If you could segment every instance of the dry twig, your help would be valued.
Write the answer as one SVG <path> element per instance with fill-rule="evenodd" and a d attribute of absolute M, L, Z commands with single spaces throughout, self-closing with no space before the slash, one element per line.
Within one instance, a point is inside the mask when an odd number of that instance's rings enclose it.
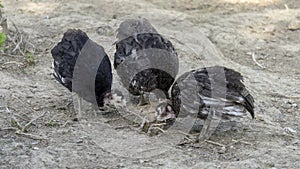
<path fill-rule="evenodd" d="M 16 99 L 20 102 L 20 103 L 24 105 L 24 107 L 34 112 L 38 112 L 29 106 L 32 106 L 30 105 L 27 103 L 26 103 L 19 98 L 15 96 L 12 97 Z"/>
<path fill-rule="evenodd" d="M 208 140 L 206 140 L 202 142 L 206 142 L 210 144 L 222 147 L 227 147 L 223 144 L 212 141 Z"/>
<path fill-rule="evenodd" d="M 36 135 L 31 134 L 22 132 L 22 131 L 19 130 L 15 132 L 17 135 L 25 136 L 31 139 L 36 140 L 47 140 L 47 138 Z"/>
<path fill-rule="evenodd" d="M 226 146 L 230 146 L 237 143 L 243 143 L 241 144 L 251 145 L 251 146 L 254 144 L 244 141 L 242 140 L 244 139 L 237 140 L 233 139 L 231 140 L 234 141 Z"/>
<path fill-rule="evenodd" d="M 10 62 L 6 62 L 1 65 L 4 66 L 10 64 L 15 64 L 19 67 L 23 66 L 24 64 L 20 62 L 14 61 L 8 61 Z"/>
<path fill-rule="evenodd" d="M 18 128 L 14 127 L 6 127 L 4 128 L 0 128 L 0 131 L 8 130 L 12 130 L 15 131 L 20 130 Z"/>
<path fill-rule="evenodd" d="M 137 125 L 130 125 L 118 126 L 114 128 L 115 130 L 128 128 L 132 129 L 132 127 L 139 127 L 139 124 L 135 124 Z"/>
<path fill-rule="evenodd" d="M 6 112 L 9 113 L 10 117 L 9 124 L 10 122 L 10 128 L 12 125 L 12 116 L 13 118 L 12 112 L 8 109 L 10 108 L 6 107 Z"/>
<path fill-rule="evenodd" d="M 258 65 L 260 68 L 265 69 L 266 67 L 257 62 L 256 57 L 254 51 L 252 54 L 252 59 L 256 65 Z"/>

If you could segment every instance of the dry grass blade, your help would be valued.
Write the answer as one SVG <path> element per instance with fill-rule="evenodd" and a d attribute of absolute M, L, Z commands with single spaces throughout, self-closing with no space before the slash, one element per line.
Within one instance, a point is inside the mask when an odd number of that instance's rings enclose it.
<path fill-rule="evenodd" d="M 11 110 L 10 111 L 8 107 L 6 107 L 7 114 L 8 112 L 9 114 L 10 119 L 9 117 L 10 128 L 11 127 L 15 127 L 21 130 L 22 128 L 22 126 L 15 117 Z"/>
<path fill-rule="evenodd" d="M 6 112 L 8 112 L 10 116 L 10 122 L 9 120 L 10 126 L 11 128 L 12 125 L 12 116 L 13 116 L 11 111 L 10 111 L 8 107 L 6 107 Z"/>
<path fill-rule="evenodd" d="M 141 125 L 137 124 L 135 125 L 130 125 L 118 126 L 114 128 L 116 130 L 128 128 L 132 129 L 132 127 L 138 127 Z"/>
<path fill-rule="evenodd" d="M 27 132 L 27 130 L 33 122 L 34 122 L 45 115 L 47 112 L 42 113 L 40 116 L 39 116 L 33 119 L 29 122 L 22 128 L 22 132 Z"/>
<path fill-rule="evenodd" d="M 242 143 L 243 144 L 252 146 L 254 144 L 241 140 L 243 139 L 239 140 L 232 139 L 232 143 L 231 143 L 226 146 L 230 146 L 237 143 Z"/>
<path fill-rule="evenodd" d="M 0 128 L 0 131 L 10 130 L 15 131 L 20 130 L 18 128 L 14 127 L 7 127 L 3 128 Z"/>
<path fill-rule="evenodd" d="M 252 54 L 252 59 L 256 65 L 263 69 L 266 69 L 266 67 L 257 62 L 256 57 L 254 51 Z"/>
<path fill-rule="evenodd" d="M 17 135 L 25 136 L 31 139 L 36 140 L 47 140 L 47 138 L 36 135 L 31 134 L 22 132 L 22 131 L 19 130 L 15 132 Z"/>
<path fill-rule="evenodd" d="M 30 105 L 27 103 L 26 103 L 19 98 L 15 96 L 12 97 L 16 99 L 20 102 L 20 103 L 24 105 L 24 107 L 28 109 L 33 112 L 35 112 L 37 111 L 30 107 L 32 105 Z"/>
<path fill-rule="evenodd" d="M 24 55 L 24 54 L 20 48 L 20 44 L 23 43 L 23 37 L 24 36 L 20 35 L 20 39 L 19 42 L 18 42 L 13 50 L 14 53 L 17 49 L 18 50 Z"/>
<path fill-rule="evenodd" d="M 1 65 L 4 66 L 10 64 L 15 64 L 19 67 L 23 66 L 24 64 L 20 62 L 14 61 L 8 61 L 10 62 L 6 62 Z"/>
<path fill-rule="evenodd" d="M 16 52 L 17 49 L 23 56 L 25 56 L 25 52 L 22 51 L 21 46 L 22 45 L 26 43 L 23 41 L 23 37 L 21 33 L 18 28 L 14 22 L 12 22 L 13 25 L 16 31 L 16 36 L 11 40 L 15 43 L 15 47 L 12 51 L 12 52 Z M 26 52 L 26 49 L 25 50 Z"/>
<path fill-rule="evenodd" d="M 210 144 L 222 147 L 227 147 L 223 144 L 212 141 L 208 140 L 203 141 L 206 142 Z"/>

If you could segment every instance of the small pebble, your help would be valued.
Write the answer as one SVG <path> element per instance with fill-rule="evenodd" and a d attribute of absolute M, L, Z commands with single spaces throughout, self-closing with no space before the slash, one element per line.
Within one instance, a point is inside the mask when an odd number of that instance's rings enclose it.
<path fill-rule="evenodd" d="M 220 154 L 224 154 L 226 150 L 226 149 L 227 148 L 223 147 L 217 152 Z"/>
<path fill-rule="evenodd" d="M 291 30 L 296 30 L 300 29 L 300 20 L 293 20 L 293 22 L 292 20 L 288 26 L 288 29 Z"/>
<path fill-rule="evenodd" d="M 293 134 L 297 133 L 297 131 L 289 127 L 286 127 L 284 128 L 286 132 Z"/>
<path fill-rule="evenodd" d="M 252 52 L 247 52 L 246 55 L 251 56 L 252 56 Z"/>
<path fill-rule="evenodd" d="M 33 147 L 34 150 L 39 150 L 39 148 L 37 147 Z"/>
<path fill-rule="evenodd" d="M 293 100 L 289 100 L 285 103 L 292 104 L 295 102 Z"/>
<path fill-rule="evenodd" d="M 33 107 L 33 111 L 34 110 L 38 111 L 42 109 L 38 107 Z"/>
<path fill-rule="evenodd" d="M 274 33 L 276 29 L 274 25 L 269 25 L 265 27 L 264 30 L 266 33 Z"/>
<path fill-rule="evenodd" d="M 77 144 L 82 143 L 83 143 L 83 140 L 77 140 L 76 142 Z"/>
<path fill-rule="evenodd" d="M 35 96 L 31 95 L 27 95 L 26 98 L 33 98 Z"/>
<path fill-rule="evenodd" d="M 39 144 L 39 142 L 37 141 L 35 142 L 30 143 L 33 145 Z"/>
<path fill-rule="evenodd" d="M 291 105 L 289 104 L 282 104 L 281 107 L 285 109 L 290 109 L 291 107 Z"/>
<path fill-rule="evenodd" d="M 295 102 L 294 104 L 293 102 L 292 107 L 297 108 L 298 106 Z"/>

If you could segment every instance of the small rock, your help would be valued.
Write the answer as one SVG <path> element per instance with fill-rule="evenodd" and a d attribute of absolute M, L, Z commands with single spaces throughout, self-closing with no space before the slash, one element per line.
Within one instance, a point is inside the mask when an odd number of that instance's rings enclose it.
<path fill-rule="evenodd" d="M 295 103 L 293 103 L 292 106 L 293 108 L 297 108 L 299 106 Z"/>
<path fill-rule="evenodd" d="M 289 104 L 282 104 L 281 107 L 285 109 L 290 109 L 291 107 L 291 105 Z"/>
<path fill-rule="evenodd" d="M 273 25 L 269 25 L 264 28 L 264 32 L 269 33 L 274 33 L 276 29 L 277 28 Z"/>
<path fill-rule="evenodd" d="M 145 163 L 145 161 L 141 159 L 139 161 L 140 165 L 141 164 Z"/>
<path fill-rule="evenodd" d="M 186 150 L 190 152 L 191 151 L 193 151 L 193 149 L 189 148 Z"/>
<path fill-rule="evenodd" d="M 296 30 L 300 29 L 300 20 L 293 20 L 293 22 L 292 20 L 288 26 L 288 29 L 291 30 Z"/>
<path fill-rule="evenodd" d="M 34 150 L 39 150 L 39 148 L 37 147 L 33 147 Z"/>
<path fill-rule="evenodd" d="M 15 148 L 21 148 L 21 149 L 25 146 L 22 144 L 18 144 L 18 142 L 15 146 Z"/>
<path fill-rule="evenodd" d="M 82 143 L 83 143 L 83 140 L 77 140 L 76 142 L 77 144 Z"/>
<path fill-rule="evenodd" d="M 33 142 L 30 144 L 35 145 L 39 144 L 39 141 L 35 141 L 37 142 Z"/>
<path fill-rule="evenodd" d="M 29 87 L 34 88 L 38 88 L 38 86 L 36 85 L 29 85 Z"/>
<path fill-rule="evenodd" d="M 111 27 L 108 25 L 103 25 L 99 26 L 96 30 L 97 34 L 104 35 L 114 34 L 113 33 L 112 29 L 113 31 L 112 27 Z"/>
<path fill-rule="evenodd" d="M 224 154 L 226 150 L 226 147 L 223 146 L 218 152 L 220 154 Z"/>
<path fill-rule="evenodd" d="M 297 132 L 297 131 L 289 127 L 285 127 L 284 130 L 289 133 L 292 134 L 298 133 Z"/>
<path fill-rule="evenodd" d="M 247 52 L 246 55 L 251 56 L 252 56 L 252 52 Z"/>
<path fill-rule="evenodd" d="M 296 140 L 292 142 L 293 146 L 294 144 L 298 145 L 300 142 L 299 140 Z"/>
<path fill-rule="evenodd" d="M 33 98 L 35 96 L 31 95 L 27 95 L 26 98 Z"/>
<path fill-rule="evenodd" d="M 33 110 L 38 111 L 42 109 L 38 107 L 33 107 Z"/>
<path fill-rule="evenodd" d="M 293 100 L 289 100 L 285 103 L 292 104 L 295 102 Z"/>

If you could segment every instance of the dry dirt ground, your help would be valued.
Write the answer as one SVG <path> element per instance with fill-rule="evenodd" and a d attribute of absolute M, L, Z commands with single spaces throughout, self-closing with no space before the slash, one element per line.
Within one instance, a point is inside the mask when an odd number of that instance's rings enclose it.
<path fill-rule="evenodd" d="M 22 34 L 22 41 L 27 43 L 24 55 L 16 49 L 11 55 L 1 54 L 0 63 L 0 168 L 169 168 L 293 168 L 298 169 L 300 165 L 300 99 L 300 72 L 299 68 L 300 58 L 300 30 L 289 30 L 288 25 L 300 17 L 300 1 L 296 0 L 214 0 L 210 1 L 196 0 L 92 0 L 3 0 L 4 12 L 8 20 L 8 28 L 15 33 L 10 36 L 17 38 L 15 25 Z M 79 28 L 87 32 L 90 38 L 104 46 L 111 59 L 114 52 L 115 30 L 124 19 L 138 16 L 148 18 L 158 31 L 172 41 L 179 54 L 181 62 L 181 73 L 193 68 L 219 64 L 238 70 L 245 76 L 245 82 L 255 97 L 255 107 L 256 119 L 245 118 L 233 127 L 229 124 L 221 124 L 210 140 L 225 146 L 208 143 L 177 146 L 177 135 L 160 135 L 152 137 L 129 128 L 115 129 L 118 125 L 127 125 L 122 123 L 104 123 L 109 119 L 89 113 L 80 122 L 72 121 L 74 111 L 73 104 L 69 104 L 73 95 L 55 81 L 52 75 L 50 50 L 61 39 L 63 32 L 70 28 Z M 23 127 L 33 119 L 38 118 L 23 132 L 10 128 L 10 113 Z M 30 52 L 33 53 L 34 63 L 30 60 Z M 16 121 L 11 123 L 16 127 Z M 15 47 L 13 43 L 8 45 Z"/>

